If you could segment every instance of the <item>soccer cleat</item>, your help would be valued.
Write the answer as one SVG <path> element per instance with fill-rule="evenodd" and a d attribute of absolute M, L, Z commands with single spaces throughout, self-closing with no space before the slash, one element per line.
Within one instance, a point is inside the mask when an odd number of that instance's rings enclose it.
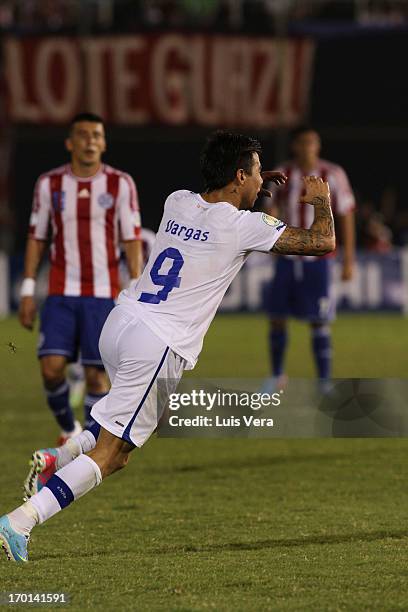
<path fill-rule="evenodd" d="M 278 392 L 280 393 L 287 387 L 288 383 L 288 377 L 285 373 L 278 376 L 275 376 L 265 379 L 261 387 L 260 392 L 271 395 Z"/>
<path fill-rule="evenodd" d="M 56 445 L 57 447 L 62 446 L 66 443 L 68 439 L 69 439 L 80 434 L 83 430 L 81 425 L 79 421 L 75 421 L 75 426 L 73 431 L 69 432 L 61 431 L 61 433 L 57 440 Z"/>
<path fill-rule="evenodd" d="M 30 469 L 24 484 L 24 489 L 27 499 L 28 499 L 41 490 L 45 485 L 51 476 L 57 471 L 56 462 L 58 451 L 54 448 L 50 448 L 46 449 L 41 449 L 34 452 L 29 463 Z"/>
<path fill-rule="evenodd" d="M 29 537 L 18 533 L 11 526 L 8 516 L 6 515 L 0 517 L 0 546 L 4 551 L 9 561 L 21 562 L 28 563 L 28 545 Z"/>

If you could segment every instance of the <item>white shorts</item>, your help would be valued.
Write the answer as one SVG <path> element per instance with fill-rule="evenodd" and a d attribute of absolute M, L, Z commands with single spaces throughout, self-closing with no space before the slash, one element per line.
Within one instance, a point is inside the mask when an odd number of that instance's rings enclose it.
<path fill-rule="evenodd" d="M 91 415 L 104 429 L 134 445 L 141 447 L 155 430 L 164 408 L 165 401 L 170 393 L 174 391 L 186 365 L 186 360 L 179 356 L 151 331 L 135 313 L 121 305 L 117 305 L 110 313 L 102 330 L 99 342 L 99 349 L 112 386 L 108 394 L 93 405 Z M 158 382 L 160 378 L 160 392 L 158 395 Z"/>

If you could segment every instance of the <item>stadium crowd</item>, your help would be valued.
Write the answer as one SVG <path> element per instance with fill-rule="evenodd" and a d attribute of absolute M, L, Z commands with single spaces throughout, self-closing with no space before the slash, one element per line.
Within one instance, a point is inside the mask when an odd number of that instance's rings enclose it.
<path fill-rule="evenodd" d="M 85 31 L 94 32 L 107 30 L 120 32 L 133 31 L 139 29 L 172 28 L 208 28 L 222 30 L 276 32 L 284 26 L 288 27 L 292 23 L 347 22 L 365 27 L 379 27 L 408 24 L 408 3 L 389 0 L 314 0 L 307 2 L 300 0 L 90 0 L 86 3 L 79 0 L 0 0 L 0 30 L 24 33 L 43 31 L 62 32 Z"/>

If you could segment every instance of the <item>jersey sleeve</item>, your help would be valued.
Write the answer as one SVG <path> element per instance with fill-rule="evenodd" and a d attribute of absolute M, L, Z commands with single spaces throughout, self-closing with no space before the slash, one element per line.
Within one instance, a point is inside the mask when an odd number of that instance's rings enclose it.
<path fill-rule="evenodd" d="M 332 175 L 329 180 L 330 187 L 333 204 L 334 213 L 338 215 L 345 215 L 355 208 L 355 198 L 348 178 L 344 170 L 340 166 L 336 166 L 332 173 Z"/>
<path fill-rule="evenodd" d="M 121 183 L 119 195 L 119 216 L 120 238 L 123 241 L 129 241 L 141 238 L 141 220 L 138 197 L 136 186 L 132 178 L 129 175 L 125 174 L 121 178 Z"/>
<path fill-rule="evenodd" d="M 43 176 L 38 179 L 35 186 L 31 214 L 29 222 L 29 237 L 39 240 L 46 240 L 48 236 L 48 232 L 51 210 L 51 201 L 49 185 L 49 177 L 45 177 Z"/>
<path fill-rule="evenodd" d="M 252 251 L 269 252 L 275 243 L 286 228 L 286 224 L 282 221 L 265 213 L 244 211 L 240 216 L 238 223 L 238 247 L 239 251 L 244 252 Z"/>

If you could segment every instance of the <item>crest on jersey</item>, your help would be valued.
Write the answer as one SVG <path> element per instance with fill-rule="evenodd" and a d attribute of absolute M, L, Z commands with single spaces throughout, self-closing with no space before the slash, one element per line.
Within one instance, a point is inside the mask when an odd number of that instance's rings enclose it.
<path fill-rule="evenodd" d="M 272 216 L 265 213 L 262 213 L 262 220 L 268 225 L 274 227 L 278 227 L 282 222 L 278 219 Z"/>
<path fill-rule="evenodd" d="M 55 212 L 61 212 L 64 210 L 65 206 L 65 195 L 66 197 L 65 191 L 53 191 L 52 194 L 52 205 Z"/>
<path fill-rule="evenodd" d="M 111 193 L 105 193 L 104 194 L 100 194 L 98 198 L 98 204 L 104 209 L 109 209 L 113 206 L 114 202 L 114 199 Z"/>

